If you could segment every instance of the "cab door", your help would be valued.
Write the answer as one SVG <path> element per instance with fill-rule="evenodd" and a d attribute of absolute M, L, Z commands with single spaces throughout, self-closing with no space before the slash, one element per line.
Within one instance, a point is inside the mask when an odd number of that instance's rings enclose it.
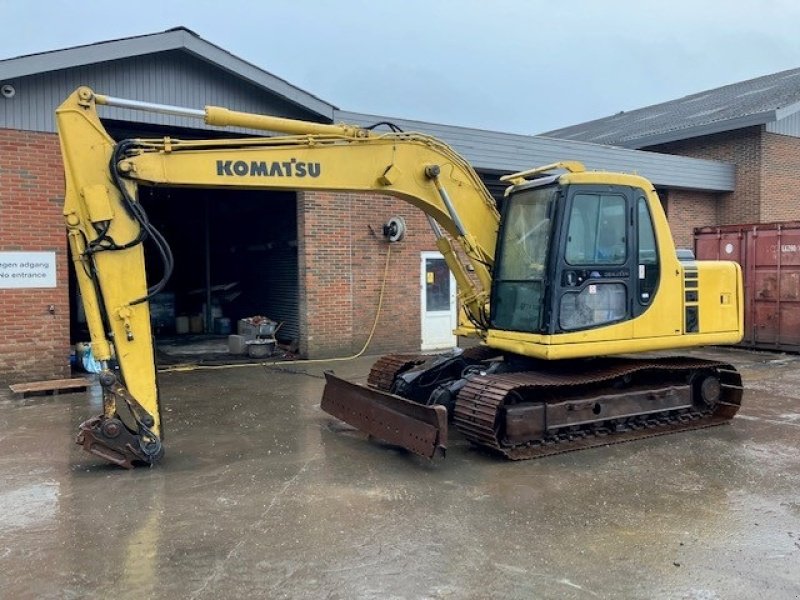
<path fill-rule="evenodd" d="M 609 335 L 609 340 L 632 334 L 633 299 L 636 292 L 637 261 L 633 195 L 631 188 L 619 186 L 571 186 L 568 191 L 563 224 L 561 230 L 560 257 L 556 266 L 553 290 L 553 308 L 550 326 L 553 333 L 565 333 L 597 329 L 612 325 L 618 325 Z"/>

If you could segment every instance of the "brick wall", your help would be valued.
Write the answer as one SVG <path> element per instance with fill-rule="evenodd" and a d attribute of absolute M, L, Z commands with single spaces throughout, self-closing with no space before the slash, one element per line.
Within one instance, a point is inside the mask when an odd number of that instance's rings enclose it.
<path fill-rule="evenodd" d="M 733 193 L 721 195 L 717 207 L 715 224 L 722 225 L 794 220 L 800 219 L 800 195 L 798 183 L 800 168 L 800 138 L 766 132 L 762 126 L 747 128 L 645 148 L 649 150 L 694 157 L 722 160 L 736 164 L 736 189 Z"/>
<path fill-rule="evenodd" d="M 64 181 L 57 135 L 0 129 L 0 251 L 56 251 L 57 287 L 48 289 L 0 289 L 0 383 L 5 384 L 19 381 L 68 376 L 69 322 L 67 250 L 62 213 Z M 55 315 L 48 311 L 49 305 L 55 306 Z"/>
<path fill-rule="evenodd" d="M 772 133 L 764 132 L 763 136 L 762 147 L 763 164 L 761 172 L 761 188 L 762 196 L 760 216 L 760 222 L 800 220 L 800 138 Z"/>
<path fill-rule="evenodd" d="M 714 225 L 718 223 L 717 213 L 720 202 L 719 194 L 712 194 L 704 192 L 674 189 L 660 193 L 662 200 L 666 199 L 666 210 L 668 220 L 676 248 L 693 248 L 694 244 L 693 232 L 695 227 L 700 227 Z"/>
<path fill-rule="evenodd" d="M 735 192 L 720 195 L 717 208 L 718 225 L 758 222 L 761 214 L 762 192 L 763 134 L 761 127 L 751 127 L 697 138 L 688 139 L 642 149 L 653 151 L 699 158 L 715 159 L 736 164 Z"/>
<path fill-rule="evenodd" d="M 392 246 L 389 277 L 378 328 L 368 351 L 375 354 L 391 351 L 418 351 L 421 343 L 419 267 L 420 251 L 437 249 L 425 215 L 405 202 L 390 197 L 374 195 L 308 192 L 298 194 L 298 214 L 300 277 L 301 352 L 308 357 L 344 356 L 362 349 L 375 317 L 388 244 L 381 238 L 381 225 L 392 216 L 404 216 L 408 226 L 407 238 Z M 0 129 L 0 250 L 56 251 L 57 263 L 57 289 L 0 290 L 0 384 L 19 381 L 68 376 L 69 343 L 68 257 L 62 215 L 64 181 L 58 141 L 56 135 Z M 47 310 L 51 304 L 56 308 L 54 316 Z"/>
<path fill-rule="evenodd" d="M 405 218 L 408 230 L 404 240 L 391 245 L 390 268 L 383 305 L 376 333 L 368 350 L 369 355 L 394 351 L 418 351 L 421 343 L 420 302 L 420 251 L 436 249 L 433 235 L 423 213 L 401 200 L 381 195 L 305 192 L 298 194 L 298 214 L 300 277 L 300 352 L 311 359 L 347 355 L 359 351 L 367 338 L 375 317 L 388 246 L 381 235 L 381 225 L 394 215 Z"/>

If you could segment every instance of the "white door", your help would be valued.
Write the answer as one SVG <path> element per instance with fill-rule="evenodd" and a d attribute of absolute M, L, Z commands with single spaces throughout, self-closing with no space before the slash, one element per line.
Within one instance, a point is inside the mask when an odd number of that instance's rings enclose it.
<path fill-rule="evenodd" d="M 442 256 L 439 252 L 421 252 L 421 304 L 422 350 L 435 350 L 455 347 L 457 343 L 456 337 L 453 333 L 457 323 L 457 293 L 455 281 Z"/>

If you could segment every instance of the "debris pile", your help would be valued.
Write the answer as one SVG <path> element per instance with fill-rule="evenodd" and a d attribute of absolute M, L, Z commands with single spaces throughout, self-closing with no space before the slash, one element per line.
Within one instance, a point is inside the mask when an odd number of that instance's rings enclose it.
<path fill-rule="evenodd" d="M 228 336 L 228 346 L 230 354 L 242 355 L 246 354 L 252 358 L 259 358 L 272 356 L 277 348 L 277 340 L 275 336 L 283 323 L 279 323 L 261 315 L 240 319 L 237 323 L 237 333 Z"/>

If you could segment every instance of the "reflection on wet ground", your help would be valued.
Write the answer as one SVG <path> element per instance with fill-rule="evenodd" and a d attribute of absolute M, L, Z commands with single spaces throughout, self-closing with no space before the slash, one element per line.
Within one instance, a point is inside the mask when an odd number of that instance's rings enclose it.
<path fill-rule="evenodd" d="M 160 383 L 165 406 L 167 456 L 160 467 L 127 472 L 103 465 L 71 443 L 76 424 L 96 409 L 97 391 L 19 402 L 0 395 L 0 597 L 91 597 L 446 598 L 796 598 L 800 590 L 800 357 L 730 350 L 702 353 L 731 361 L 741 369 L 747 386 L 743 410 L 732 425 L 520 463 L 505 462 L 473 450 L 455 434 L 446 461 L 430 463 L 370 440 L 335 422 L 318 409 L 325 367 L 362 382 L 373 360 L 311 365 L 298 364 L 163 374 Z"/>

